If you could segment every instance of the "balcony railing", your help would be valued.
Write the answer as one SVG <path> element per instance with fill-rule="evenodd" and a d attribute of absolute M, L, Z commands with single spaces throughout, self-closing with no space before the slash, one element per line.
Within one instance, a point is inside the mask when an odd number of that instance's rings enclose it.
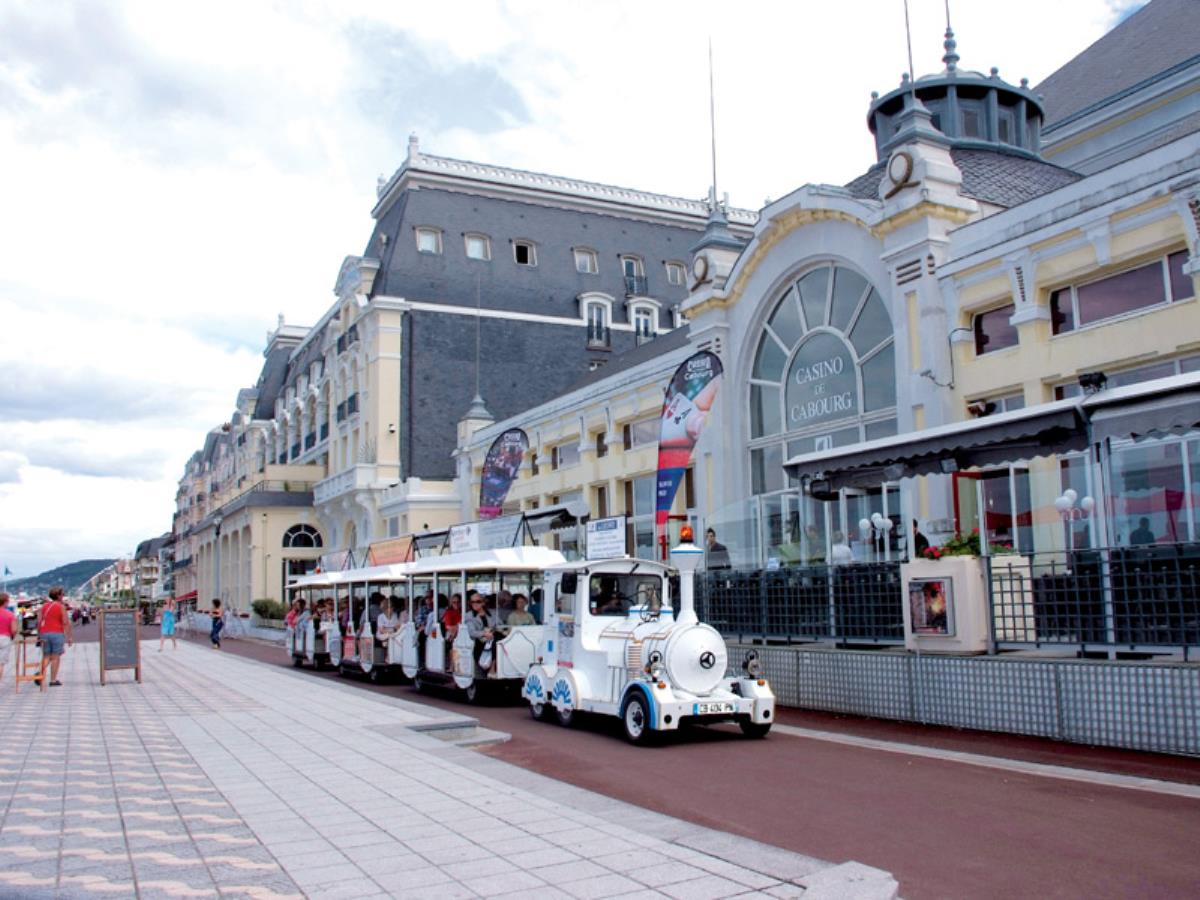
<path fill-rule="evenodd" d="M 610 328 L 606 325 L 598 325 L 590 322 L 587 328 L 587 346 L 591 349 L 608 349 L 611 347 L 610 336 Z"/>
<path fill-rule="evenodd" d="M 647 280 L 645 275 L 624 275 L 625 292 L 627 296 L 645 296 L 647 292 Z"/>
<path fill-rule="evenodd" d="M 349 396 L 346 401 L 346 412 L 347 416 L 355 414 L 359 412 L 359 395 L 356 393 Z"/>

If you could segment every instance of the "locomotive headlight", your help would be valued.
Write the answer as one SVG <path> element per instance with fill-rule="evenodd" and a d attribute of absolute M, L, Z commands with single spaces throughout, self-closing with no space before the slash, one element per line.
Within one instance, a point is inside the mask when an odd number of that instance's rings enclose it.
<path fill-rule="evenodd" d="M 665 682 L 666 678 L 666 668 L 664 664 L 662 654 L 655 650 L 650 656 L 645 669 L 653 681 L 660 682 Z"/>
<path fill-rule="evenodd" d="M 747 653 L 743 663 L 743 668 L 747 675 L 753 678 L 760 678 L 763 672 L 762 665 L 756 650 L 750 650 Z"/>

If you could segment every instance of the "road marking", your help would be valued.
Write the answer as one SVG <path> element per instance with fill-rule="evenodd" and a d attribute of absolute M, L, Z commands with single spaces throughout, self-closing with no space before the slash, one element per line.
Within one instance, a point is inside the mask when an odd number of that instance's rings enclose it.
<path fill-rule="evenodd" d="M 845 735 L 781 724 L 776 722 L 772 731 L 799 737 L 888 752 L 934 759 L 1024 774 L 1148 792 L 1200 800 L 1200 785 L 1171 782 L 1148 778 L 994 757 L 958 751 Z"/>

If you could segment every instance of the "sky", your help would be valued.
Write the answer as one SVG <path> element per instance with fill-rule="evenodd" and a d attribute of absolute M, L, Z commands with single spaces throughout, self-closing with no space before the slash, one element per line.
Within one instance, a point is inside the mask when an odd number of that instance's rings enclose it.
<path fill-rule="evenodd" d="M 887 93 L 908 69 L 903 0 L 784 0 L 735 4 L 690 0 L 442 0 L 438 3 L 125 0 L 98 2 L 0 0 L 0 569 L 22 578 L 77 559 L 131 555 L 138 542 L 170 530 L 178 479 L 210 429 L 231 418 L 237 391 L 257 382 L 266 336 L 282 314 L 290 324 L 313 325 L 334 301 L 332 290 L 343 257 L 362 252 L 370 235 L 376 182 L 402 164 L 409 134 L 417 133 L 424 152 L 699 199 L 711 183 L 708 42 L 712 41 L 718 189 L 736 206 L 755 209 L 807 183 L 846 183 L 875 162 L 865 118 L 872 90 Z M 949 5 L 963 69 L 998 69 L 1005 80 L 1040 82 L 1140 4 L 1134 0 L 1008 0 L 1003 4 L 956 0 Z M 909 0 L 914 66 L 919 76 L 941 70 L 944 0 Z"/>

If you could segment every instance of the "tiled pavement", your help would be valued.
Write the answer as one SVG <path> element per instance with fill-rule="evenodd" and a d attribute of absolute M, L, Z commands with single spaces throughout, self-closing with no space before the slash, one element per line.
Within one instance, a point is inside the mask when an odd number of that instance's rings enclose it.
<path fill-rule="evenodd" d="M 675 820 L 536 775 L 409 729 L 447 716 L 437 709 L 340 686 L 188 644 L 161 654 L 146 642 L 141 686 L 126 672 L 110 673 L 108 686 L 98 685 L 96 644 L 76 645 L 64 658 L 61 686 L 42 693 L 27 684 L 14 695 L 10 674 L 0 692 L 0 897 L 220 897 L 278 898 L 639 897 L 716 898 L 736 896 L 894 898 L 897 885 L 887 874 L 852 863 L 836 866 Z"/>

